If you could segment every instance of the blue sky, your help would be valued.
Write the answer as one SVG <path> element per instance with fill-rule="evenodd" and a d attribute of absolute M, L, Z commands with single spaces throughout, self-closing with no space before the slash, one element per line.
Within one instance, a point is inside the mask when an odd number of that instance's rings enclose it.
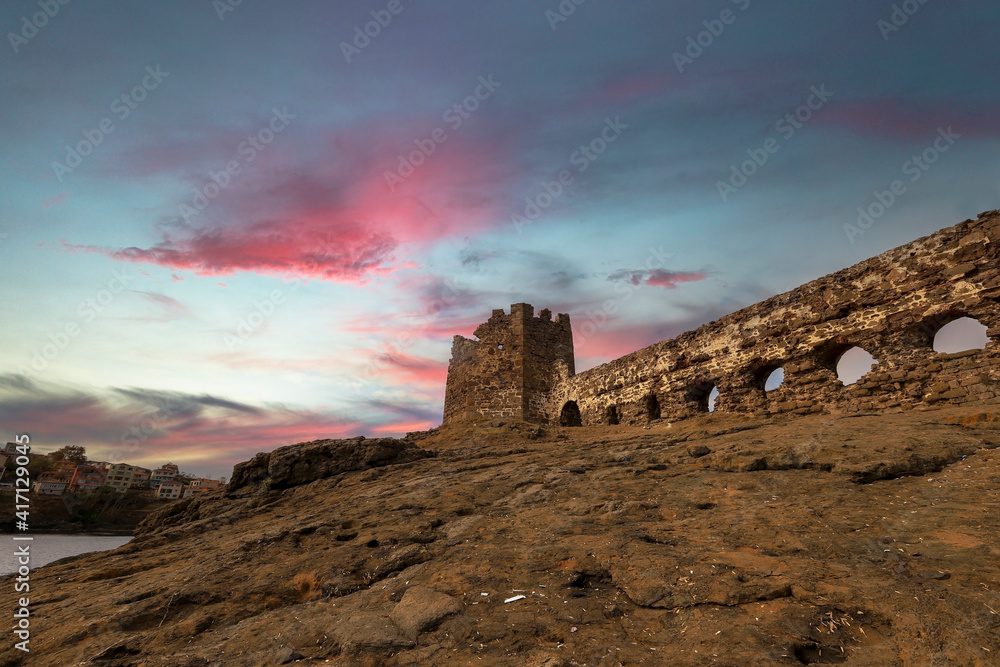
<path fill-rule="evenodd" d="M 8 435 L 29 432 L 40 449 L 83 443 L 93 457 L 155 465 L 172 460 L 194 473 L 221 475 L 257 451 L 311 438 L 402 433 L 439 424 L 451 336 L 470 333 L 494 309 L 522 301 L 572 315 L 580 371 L 998 206 L 1000 195 L 1000 92 L 992 34 L 1000 9 L 977 2 L 885 2 L 808 3 L 600 1 L 568 2 L 275 2 L 247 0 L 225 12 L 226 1 L 59 3 L 7 1 L 0 8 L 0 96 L 0 281 L 0 422 Z M 881 213 L 876 205 L 898 179 L 901 193 Z M 858 228 L 859 207 L 880 214 Z"/>

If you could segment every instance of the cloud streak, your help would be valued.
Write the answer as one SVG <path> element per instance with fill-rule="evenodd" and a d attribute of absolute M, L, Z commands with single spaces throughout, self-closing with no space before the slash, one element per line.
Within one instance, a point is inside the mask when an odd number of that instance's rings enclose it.
<path fill-rule="evenodd" d="M 669 289 L 677 289 L 679 284 L 705 280 L 709 277 L 708 273 L 675 271 L 661 269 L 645 270 L 626 270 L 622 269 L 609 275 L 608 280 L 614 282 L 625 282 L 635 286 L 645 284 L 651 286 Z"/>
<path fill-rule="evenodd" d="M 393 431 L 391 422 L 397 420 L 397 412 L 390 411 L 369 423 L 322 410 L 253 405 L 205 394 L 192 394 L 136 388 L 112 388 L 108 390 L 92 390 L 38 382 L 16 375 L 0 375 L 0 428 L 13 433 L 28 433 L 41 452 L 67 443 L 83 445 L 94 460 L 122 461 L 151 468 L 171 459 L 197 471 L 227 476 L 232 465 L 248 458 L 258 451 L 312 439 L 346 437 L 362 432 Z"/>

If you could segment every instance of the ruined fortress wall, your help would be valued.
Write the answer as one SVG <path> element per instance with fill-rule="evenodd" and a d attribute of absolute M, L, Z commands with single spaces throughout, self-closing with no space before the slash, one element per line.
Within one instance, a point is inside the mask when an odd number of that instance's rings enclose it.
<path fill-rule="evenodd" d="M 577 375 L 562 377 L 544 399 L 548 420 L 557 420 L 562 406 L 572 399 L 580 406 L 584 425 L 604 423 L 609 405 L 614 405 L 622 423 L 645 423 L 658 408 L 663 419 L 676 420 L 705 412 L 711 387 L 720 389 L 716 411 L 758 414 L 836 412 L 906 408 L 939 403 L 1000 404 L 1000 216 L 1000 211 L 993 211 L 900 247 L 727 316 L 671 340 L 663 341 Z M 941 327 L 965 315 L 986 324 L 991 341 L 983 351 L 945 356 L 933 351 L 933 337 Z M 879 363 L 854 385 L 844 386 L 836 377 L 836 364 L 844 352 L 854 346 L 865 348 Z M 771 371 L 782 366 L 786 379 L 780 388 L 765 393 L 764 382 Z"/>
<path fill-rule="evenodd" d="M 494 310 L 490 319 L 475 330 L 476 341 L 455 335 L 446 388 L 444 423 L 471 420 L 484 417 L 506 417 L 544 422 L 548 398 L 560 378 L 567 378 L 574 373 L 572 334 L 568 315 L 560 314 L 553 322 L 550 310 L 542 310 L 536 318 L 531 305 L 514 303 L 508 316 L 502 309 Z"/>

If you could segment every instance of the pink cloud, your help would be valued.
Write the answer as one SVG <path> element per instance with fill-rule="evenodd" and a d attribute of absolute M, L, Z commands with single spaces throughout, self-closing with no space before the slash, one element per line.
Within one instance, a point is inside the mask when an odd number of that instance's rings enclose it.
<path fill-rule="evenodd" d="M 503 222 L 504 187 L 511 180 L 505 146 L 467 134 L 451 137 L 428 156 L 418 153 L 416 139 L 425 140 L 440 119 L 412 130 L 388 125 L 356 127 L 319 141 L 299 156 L 287 145 L 272 149 L 262 157 L 267 167 L 254 163 L 198 215 L 164 232 L 162 240 L 151 247 L 110 248 L 84 245 L 66 245 L 71 250 L 101 253 L 123 261 L 154 264 L 202 275 L 224 275 L 247 272 L 361 284 L 374 275 L 417 266 L 407 255 L 440 239 L 464 235 Z M 400 157 L 414 155 L 420 163 L 412 172 L 400 165 Z M 404 174 L 402 181 L 386 179 L 389 173 Z"/>
<path fill-rule="evenodd" d="M 919 105 L 896 99 L 887 99 L 867 102 L 861 101 L 832 104 L 817 114 L 815 122 L 828 126 L 843 127 L 860 134 L 873 134 L 904 141 L 932 140 L 939 128 L 951 128 L 959 135 L 994 136 L 1000 133 L 1000 108 L 986 103 L 974 109 L 959 109 L 951 105 Z"/>
<path fill-rule="evenodd" d="M 70 196 L 66 194 L 60 194 L 43 202 L 44 208 L 49 208 L 60 204 Z"/>
<path fill-rule="evenodd" d="M 405 334 L 405 340 L 410 342 L 425 341 L 435 342 L 450 341 L 456 335 L 471 337 L 476 328 L 490 315 L 488 309 L 485 315 L 480 312 L 470 315 L 443 315 L 439 316 L 414 314 L 410 316 L 378 315 L 365 315 L 351 319 L 340 326 L 340 330 L 346 333 L 355 334 L 366 343 L 368 351 L 378 346 L 374 341 L 382 341 L 382 347 L 386 349 L 396 349 L 392 347 L 401 339 L 401 334 Z"/>
<path fill-rule="evenodd" d="M 448 362 L 420 356 L 410 355 L 400 352 L 390 352 L 379 355 L 377 361 L 384 369 L 383 374 L 388 375 L 393 384 L 400 385 L 414 385 L 437 392 L 443 392 L 447 375 Z"/>
<path fill-rule="evenodd" d="M 577 372 L 582 371 L 618 358 L 668 338 L 675 333 L 670 326 L 651 324 L 630 326 L 614 322 L 609 322 L 601 326 L 597 326 L 586 318 L 572 319 Z"/>
<path fill-rule="evenodd" d="M 670 88 L 671 79 L 665 71 L 656 71 L 637 75 L 631 75 L 606 82 L 597 92 L 581 101 L 586 104 L 625 104 L 631 102 L 635 102 L 665 94 Z"/>
<path fill-rule="evenodd" d="M 675 289 L 679 283 L 694 282 L 707 279 L 709 274 L 698 272 L 673 271 L 661 269 L 645 270 L 632 270 L 624 269 L 615 272 L 608 276 L 608 281 L 627 282 L 636 286 L 644 283 L 648 285 Z"/>
<path fill-rule="evenodd" d="M 649 285 L 663 287 L 670 289 L 676 289 L 679 283 L 695 282 L 707 279 L 709 276 L 703 273 L 689 272 L 680 272 L 657 269 L 650 271 L 644 282 Z"/>
<path fill-rule="evenodd" d="M 396 435 L 401 436 L 408 432 L 421 431 L 428 430 L 441 424 L 439 420 L 421 420 L 398 423 L 392 423 L 373 428 L 372 432 L 382 435 Z"/>

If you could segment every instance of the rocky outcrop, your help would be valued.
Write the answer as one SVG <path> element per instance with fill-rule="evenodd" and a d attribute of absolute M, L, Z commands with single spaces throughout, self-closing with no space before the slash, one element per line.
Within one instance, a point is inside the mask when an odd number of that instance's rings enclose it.
<path fill-rule="evenodd" d="M 278 448 L 268 453 L 260 453 L 248 462 L 236 464 L 227 490 L 234 491 L 249 485 L 264 484 L 276 490 L 301 485 L 347 472 L 395 464 L 406 463 L 429 457 L 432 453 L 419 448 L 412 441 L 389 438 L 367 439 L 362 436 L 353 439 L 333 440 L 319 440 Z"/>
<path fill-rule="evenodd" d="M 305 486 L 323 480 L 333 480 L 346 473 L 355 472 L 414 462 L 434 456 L 434 452 L 419 448 L 410 438 L 398 439 L 387 438 L 369 439 L 359 437 L 351 439 L 320 440 L 281 447 L 269 452 L 259 453 L 250 460 L 236 465 L 229 484 L 222 489 L 172 502 L 148 515 L 134 530 L 138 538 L 171 531 L 175 534 L 212 530 L 234 523 L 250 512 L 274 500 L 270 493 Z"/>

